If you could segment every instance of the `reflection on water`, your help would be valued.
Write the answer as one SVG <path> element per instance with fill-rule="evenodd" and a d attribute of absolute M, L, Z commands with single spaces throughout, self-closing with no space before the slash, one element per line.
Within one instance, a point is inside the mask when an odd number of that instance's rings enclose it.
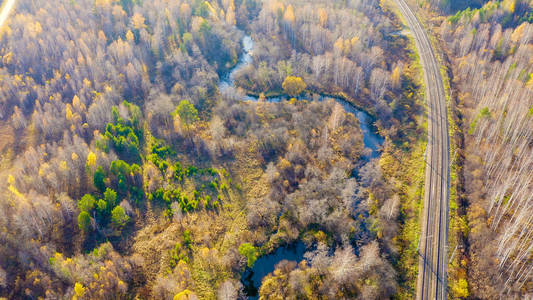
<path fill-rule="evenodd" d="M 249 298 L 250 299 L 258 299 L 258 290 L 264 277 L 274 271 L 274 267 L 283 260 L 301 262 L 304 258 L 304 254 L 306 251 L 306 245 L 300 241 L 292 245 L 278 248 L 277 250 L 270 254 L 260 257 L 255 263 L 252 269 L 247 269 L 242 276 L 242 281 L 245 287 L 245 291 Z"/>

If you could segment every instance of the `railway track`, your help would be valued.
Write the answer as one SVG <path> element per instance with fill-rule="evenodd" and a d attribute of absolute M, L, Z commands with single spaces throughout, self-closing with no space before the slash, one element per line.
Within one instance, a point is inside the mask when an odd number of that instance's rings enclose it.
<path fill-rule="evenodd" d="M 445 93 L 439 64 L 427 34 L 414 13 L 404 0 L 395 0 L 414 37 L 423 68 L 426 86 L 426 95 L 428 111 L 428 139 L 426 160 L 425 187 L 421 234 L 419 244 L 419 260 L 416 299 L 447 299 L 447 258 L 449 191 L 450 174 L 449 165 L 449 145 L 448 118 Z"/>

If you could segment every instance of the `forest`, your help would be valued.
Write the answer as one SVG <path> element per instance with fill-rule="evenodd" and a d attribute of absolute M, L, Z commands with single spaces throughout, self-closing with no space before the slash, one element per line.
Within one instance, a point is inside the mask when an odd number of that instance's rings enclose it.
<path fill-rule="evenodd" d="M 20 0 L 0 34 L 0 192 L 0 296 L 15 299 L 132 299 L 238 299 L 247 297 L 240 275 L 259 258 L 285 245 L 303 240 L 307 249 L 303 261 L 281 261 L 258 289 L 260 298 L 345 298 L 380 299 L 415 293 L 408 280 L 414 277 L 399 260 L 414 256 L 408 238 L 395 238 L 406 226 L 405 216 L 417 213 L 402 204 L 407 178 L 379 159 L 369 159 L 359 120 L 334 99 L 317 100 L 317 94 L 339 97 L 374 116 L 376 129 L 386 142 L 380 150 L 384 159 L 398 165 L 410 157 L 423 129 L 415 66 L 407 38 L 399 33 L 400 21 L 384 6 L 366 1 L 297 1 L 222 0 L 218 1 L 61 0 L 41 1 Z M 235 88 L 221 88 L 220 83 L 241 58 L 245 33 L 255 41 L 251 64 L 235 74 Z M 295 98 L 277 103 L 266 100 L 276 94 Z M 259 101 L 244 101 L 246 94 L 259 96 Z"/>
<path fill-rule="evenodd" d="M 428 122 L 422 71 L 412 36 L 390 0 L 151 0 L 19 0 L 0 32 L 0 298 L 21 299 L 414 299 L 416 287 Z M 533 295 L 533 2 L 529 0 L 477 1 L 435 0 L 409 2 L 433 38 L 445 76 L 453 142 L 448 261 L 448 294 L 450 299 L 527 299 Z M 281 249 L 302 244 L 305 249 L 299 260 L 279 260 L 255 287 L 244 279 L 257 262 Z M 378 145 L 369 147 L 369 128 Z"/>
<path fill-rule="evenodd" d="M 464 145 L 457 156 L 464 162 L 460 172 L 464 182 L 460 195 L 465 211 L 460 231 L 463 237 L 459 273 L 452 276 L 464 277 L 462 287 L 456 294 L 460 298 L 491 299 L 499 298 L 520 299 L 531 295 L 533 284 L 533 258 L 531 250 L 533 246 L 533 221 L 532 217 L 533 173 L 533 66 L 533 2 L 507 0 L 502 1 L 490 1 L 454 12 L 436 23 L 438 34 L 442 37 L 445 50 L 450 59 L 455 97 L 462 117 L 460 139 Z"/>

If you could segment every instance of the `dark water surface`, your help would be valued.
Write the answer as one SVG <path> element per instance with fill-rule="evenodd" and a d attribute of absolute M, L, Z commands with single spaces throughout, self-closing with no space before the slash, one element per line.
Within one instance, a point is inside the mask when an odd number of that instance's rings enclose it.
<path fill-rule="evenodd" d="M 283 260 L 299 262 L 303 260 L 306 251 L 306 247 L 304 243 L 299 241 L 291 245 L 282 247 L 281 247 L 272 253 L 261 257 L 256 261 L 252 269 L 247 268 L 243 274 L 241 280 L 245 288 L 246 293 L 250 299 L 258 299 L 258 291 L 262 281 L 268 274 L 273 272 L 276 265 Z"/>

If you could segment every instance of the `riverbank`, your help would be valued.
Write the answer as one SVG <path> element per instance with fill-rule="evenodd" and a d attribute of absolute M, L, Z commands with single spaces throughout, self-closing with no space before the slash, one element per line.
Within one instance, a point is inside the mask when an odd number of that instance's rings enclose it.
<path fill-rule="evenodd" d="M 375 109 L 373 108 L 366 107 L 354 98 L 349 96 L 344 92 L 328 92 L 311 87 L 307 89 L 309 94 L 317 94 L 324 97 L 339 98 L 351 104 L 355 109 L 363 111 L 369 115 L 375 120 L 377 119 L 377 115 Z M 282 98 L 284 97 L 289 99 L 294 97 L 289 96 L 281 91 L 269 91 L 265 93 L 261 92 L 257 92 L 245 89 L 243 89 L 244 93 L 248 96 L 256 98 L 259 98 L 263 97 L 267 99 L 278 98 Z"/>

